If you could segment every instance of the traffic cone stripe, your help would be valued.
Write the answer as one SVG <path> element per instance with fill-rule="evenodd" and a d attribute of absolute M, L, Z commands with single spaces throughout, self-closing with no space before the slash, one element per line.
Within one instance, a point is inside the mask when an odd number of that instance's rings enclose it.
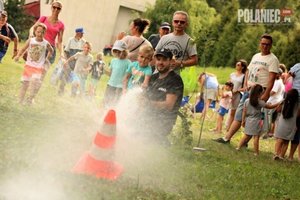
<path fill-rule="evenodd" d="M 98 160 L 94 158 L 88 153 L 85 153 L 72 170 L 73 172 L 83 174 L 83 173 L 87 174 L 94 175 L 98 178 L 104 178 L 110 180 L 115 180 L 121 175 L 123 171 L 123 167 L 119 164 L 115 162 L 111 161 L 106 161 Z"/>
<path fill-rule="evenodd" d="M 113 148 L 114 145 L 116 140 L 116 136 L 107 136 L 102 134 L 98 132 L 95 137 L 94 142 L 95 145 L 101 148 L 103 148 L 108 149 Z"/>
<path fill-rule="evenodd" d="M 110 136 L 115 136 L 116 134 L 116 126 L 114 125 L 104 124 L 98 132 L 99 133 L 103 134 L 101 135 Z"/>
<path fill-rule="evenodd" d="M 89 154 L 96 159 L 104 161 L 109 161 L 113 159 L 114 154 L 114 150 L 111 150 L 99 148 L 95 145 L 92 145 L 90 149 Z"/>

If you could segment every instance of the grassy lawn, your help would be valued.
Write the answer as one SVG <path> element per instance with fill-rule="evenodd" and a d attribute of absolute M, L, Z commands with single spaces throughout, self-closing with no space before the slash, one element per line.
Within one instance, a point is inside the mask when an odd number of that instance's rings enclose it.
<path fill-rule="evenodd" d="M 121 144 L 116 151 L 116 158 L 124 167 L 124 174 L 116 181 L 112 182 L 83 175 L 74 174 L 70 171 L 82 154 L 90 148 L 93 137 L 100 125 L 104 112 L 100 105 L 106 85 L 107 77 L 102 77 L 97 93 L 96 100 L 73 99 L 69 96 L 70 86 L 68 86 L 66 94 L 62 97 L 57 96 L 57 86 L 50 85 L 49 81 L 54 65 L 49 71 L 34 105 L 30 106 L 22 106 L 17 103 L 17 96 L 20 85 L 20 79 L 24 63 L 16 63 L 11 60 L 9 53 L 0 65 L 0 199 L 15 200 L 23 199 L 27 200 L 38 199 L 61 200 L 106 199 L 150 200 L 159 199 L 164 200 L 239 199 L 300 199 L 300 170 L 298 162 L 276 162 L 272 160 L 272 153 L 274 149 L 274 139 L 260 141 L 261 154 L 256 158 L 253 154 L 252 141 L 247 149 L 237 152 L 235 148 L 241 136 L 241 132 L 236 135 L 230 145 L 224 145 L 213 142 L 212 139 L 221 136 L 212 134 L 207 130 L 215 126 L 215 118 L 207 119 L 204 123 L 200 146 L 207 150 L 202 152 L 196 152 L 191 149 L 197 145 L 201 124 L 198 116 L 188 118 L 192 123 L 191 128 L 193 132 L 193 145 L 174 145 L 164 148 L 139 139 L 127 133 L 124 126 L 118 126 L 118 136 Z M 217 74 L 220 83 L 224 83 L 228 78 L 232 68 L 206 68 L 207 71 Z M 204 68 L 196 68 L 193 73 L 199 73 Z M 119 117 L 117 123 L 121 123 L 124 118 Z M 180 130 L 180 120 L 175 128 Z M 132 109 L 130 105 L 122 110 Z M 127 115 L 119 109 L 121 114 Z"/>

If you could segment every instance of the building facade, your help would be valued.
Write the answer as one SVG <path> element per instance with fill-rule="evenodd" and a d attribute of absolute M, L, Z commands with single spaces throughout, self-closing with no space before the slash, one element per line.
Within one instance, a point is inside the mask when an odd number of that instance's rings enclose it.
<path fill-rule="evenodd" d="M 78 27 L 83 27 L 85 32 L 84 37 L 87 41 L 91 42 L 93 47 L 92 51 L 95 52 L 101 51 L 107 45 L 113 43 L 118 33 L 122 31 L 128 32 L 130 21 L 136 17 L 138 13 L 144 12 L 148 5 L 154 5 L 155 0 L 74 0 L 60 0 L 63 5 L 59 18 L 64 22 L 65 28 L 63 42 L 65 44 L 69 38 L 75 35 L 74 30 Z M 41 11 L 41 15 L 50 15 L 51 11 L 51 0 L 40 0 Z"/>

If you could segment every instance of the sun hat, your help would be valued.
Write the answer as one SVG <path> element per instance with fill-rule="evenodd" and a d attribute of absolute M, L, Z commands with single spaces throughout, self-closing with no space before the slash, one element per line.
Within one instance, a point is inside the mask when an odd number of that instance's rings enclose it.
<path fill-rule="evenodd" d="M 112 48 L 112 50 L 116 50 L 123 51 L 127 49 L 127 46 L 125 42 L 121 40 L 116 40 Z"/>
<path fill-rule="evenodd" d="M 7 17 L 7 11 L 3 11 L 5 10 L 1 11 L 0 10 L 1 15 L 3 15 Z"/>

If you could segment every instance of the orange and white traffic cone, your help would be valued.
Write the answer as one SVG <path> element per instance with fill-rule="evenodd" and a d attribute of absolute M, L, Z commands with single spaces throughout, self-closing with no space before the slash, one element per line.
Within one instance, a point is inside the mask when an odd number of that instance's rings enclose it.
<path fill-rule="evenodd" d="M 73 172 L 87 174 L 96 176 L 98 178 L 102 178 L 111 180 L 115 180 L 121 175 L 123 171 L 123 167 L 119 164 L 113 161 L 114 148 L 116 141 L 116 115 L 114 110 L 109 110 L 100 129 L 97 133 L 93 141 L 91 149 L 83 155 L 77 163 L 72 170 Z"/>

